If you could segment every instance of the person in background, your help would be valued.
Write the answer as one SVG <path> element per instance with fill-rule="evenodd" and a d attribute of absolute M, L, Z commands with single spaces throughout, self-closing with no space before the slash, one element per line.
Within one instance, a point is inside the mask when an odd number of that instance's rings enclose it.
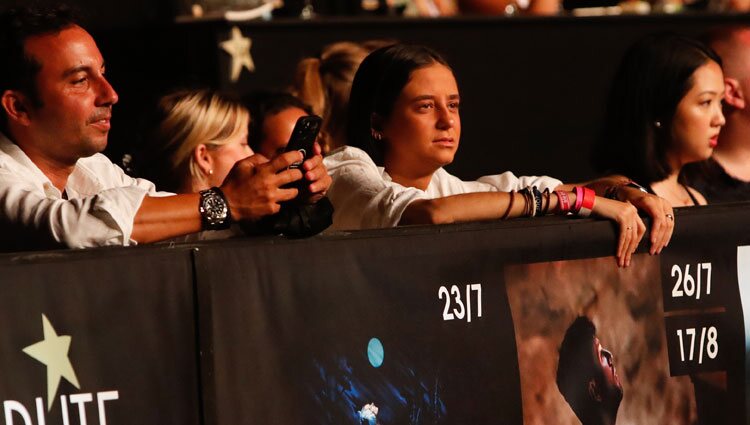
<path fill-rule="evenodd" d="M 375 50 L 362 63 L 355 77 L 350 98 L 347 130 L 349 146 L 330 155 L 324 160 L 334 179 L 328 194 L 335 207 L 334 228 L 349 229 L 390 227 L 407 224 L 432 224 L 495 219 L 571 212 L 608 218 L 618 223 L 620 234 L 616 253 L 620 266 L 626 266 L 646 229 L 634 205 L 647 210 L 654 220 L 651 238 L 651 254 L 659 252 L 670 238 L 672 230 L 671 207 L 659 198 L 622 185 L 627 179 L 616 177 L 592 182 L 590 186 L 602 193 L 611 187 L 632 204 L 597 197 L 591 188 L 564 184 L 550 177 L 517 177 L 510 172 L 466 182 L 446 172 L 442 167 L 452 162 L 459 145 L 461 133 L 460 94 L 452 70 L 440 55 L 427 47 L 398 44 Z"/>
<path fill-rule="evenodd" d="M 561 0 L 458 0 L 459 8 L 462 14 L 502 15 L 528 14 L 533 15 L 555 15 L 560 12 L 561 4 Z"/>
<path fill-rule="evenodd" d="M 355 74 L 362 60 L 373 50 L 394 43 L 389 41 L 379 40 L 371 40 L 359 43 L 344 41 L 331 44 L 324 47 L 319 57 L 305 58 L 298 63 L 291 92 L 304 103 L 311 106 L 313 114 L 320 116 L 324 119 L 320 139 L 325 154 L 346 144 L 345 127 L 350 89 Z"/>
<path fill-rule="evenodd" d="M 242 103 L 210 90 L 181 90 L 162 97 L 146 132 L 146 143 L 139 159 L 141 174 L 177 193 L 194 193 L 210 188 L 223 181 L 235 163 L 249 157 L 257 157 L 261 161 L 269 161 L 268 157 L 255 154 L 248 144 L 248 134 L 252 119 L 247 109 Z M 303 165 L 307 185 L 296 201 L 283 203 L 278 214 L 261 221 L 257 226 L 244 226 L 245 233 L 282 233 L 292 236 L 308 236 L 323 230 L 330 224 L 331 208 L 323 196 L 331 180 L 321 162 L 320 146 L 315 144 L 316 154 Z M 274 151 L 271 160 L 286 154 Z"/>
<path fill-rule="evenodd" d="M 684 165 L 708 159 L 717 145 L 719 133 L 725 121 L 722 111 L 722 100 L 724 96 L 724 80 L 720 59 L 712 49 L 695 40 L 671 34 L 660 34 L 645 37 L 634 44 L 626 53 L 615 77 L 609 97 L 603 133 L 595 149 L 595 166 L 600 171 L 621 173 L 632 178 L 649 191 L 667 200 L 674 207 L 705 205 L 707 200 L 695 188 L 688 186 L 681 172 Z"/>
<path fill-rule="evenodd" d="M 294 96 L 285 92 L 257 91 L 242 97 L 242 103 L 249 110 L 252 117 L 249 128 L 248 139 L 249 146 L 254 152 L 259 153 L 270 159 L 284 152 L 292 134 L 295 125 L 298 119 L 304 116 L 313 115 L 312 108 Z"/>
<path fill-rule="evenodd" d="M 405 12 L 406 15 L 413 15 L 427 17 L 438 17 L 453 16 L 458 14 L 458 7 L 455 0 L 412 0 Z"/>
<path fill-rule="evenodd" d="M 723 62 L 725 93 L 723 110 L 726 122 L 722 130 L 712 156 L 704 162 L 686 165 L 685 175 L 690 185 L 703 194 L 709 203 L 721 202 L 744 201 L 750 200 L 750 27 L 733 27 L 720 30 L 711 34 L 709 38 L 709 44 L 721 58 Z"/>

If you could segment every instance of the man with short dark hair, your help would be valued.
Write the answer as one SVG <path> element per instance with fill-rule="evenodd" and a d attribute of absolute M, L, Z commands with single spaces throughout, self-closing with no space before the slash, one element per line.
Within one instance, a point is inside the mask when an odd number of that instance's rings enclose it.
<path fill-rule="evenodd" d="M 557 383 L 559 390 L 583 425 L 606 425 L 615 423 L 619 406 L 623 396 L 623 390 L 614 366 L 613 355 L 602 347 L 596 335 L 596 329 L 593 323 L 587 317 L 581 316 L 576 319 L 567 330 L 560 348 L 557 375 Z"/>
<path fill-rule="evenodd" d="M 104 61 L 92 37 L 74 21 L 67 9 L 37 10 L 19 8 L 0 13 L 0 57 L 4 58 L 0 71 L 0 233 L 0 251 L 60 247 L 82 247 L 153 242 L 200 231 L 225 229 L 234 221 L 254 221 L 279 211 L 281 202 L 293 199 L 298 190 L 282 187 L 303 177 L 302 172 L 288 166 L 303 159 L 299 152 L 289 152 L 269 161 L 258 155 L 239 161 L 221 186 L 195 194 L 169 196 L 155 191 L 153 184 L 144 180 L 130 178 L 100 153 L 106 147 L 113 105 L 118 102 L 118 95 L 106 79 Z M 309 182 L 308 189 L 314 194 L 323 194 L 331 183 L 319 153 L 303 163 L 304 176 Z"/>

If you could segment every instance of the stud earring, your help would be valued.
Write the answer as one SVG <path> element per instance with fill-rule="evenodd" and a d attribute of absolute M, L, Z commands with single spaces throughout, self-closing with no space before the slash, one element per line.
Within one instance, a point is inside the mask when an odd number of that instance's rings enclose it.
<path fill-rule="evenodd" d="M 654 122 L 655 127 L 657 128 L 661 128 L 662 124 L 661 122 L 657 120 L 657 121 Z"/>
<path fill-rule="evenodd" d="M 208 171 L 208 175 L 213 175 L 213 169 L 209 169 Z"/>

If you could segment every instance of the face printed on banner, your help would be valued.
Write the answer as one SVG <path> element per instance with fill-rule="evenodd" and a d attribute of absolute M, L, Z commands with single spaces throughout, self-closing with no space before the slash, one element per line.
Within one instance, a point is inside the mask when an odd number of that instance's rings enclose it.
<path fill-rule="evenodd" d="M 451 69 L 441 64 L 434 64 L 411 72 L 410 81 L 405 85 L 396 101 L 390 114 L 382 125 L 382 138 L 387 145 L 386 154 L 387 161 L 399 163 L 401 168 L 406 169 L 410 168 L 421 169 L 427 166 L 436 169 L 451 163 L 458 147 L 461 133 L 461 124 L 459 112 L 460 97 L 456 81 Z"/>
<path fill-rule="evenodd" d="M 590 319 L 584 316 L 579 316 L 568 328 L 561 344 L 557 373 L 557 385 L 561 393 L 583 425 L 610 423 L 616 418 L 620 403 L 623 397 L 623 389 L 615 368 L 613 354 L 604 348 L 596 335 L 596 327 Z"/>
<path fill-rule="evenodd" d="M 712 153 L 718 142 L 718 138 L 721 127 L 726 123 L 722 111 L 722 100 L 724 96 L 724 83 L 722 69 L 717 63 L 710 61 L 694 71 L 692 78 L 692 86 L 678 104 L 673 117 L 670 134 L 672 143 L 669 152 L 674 158 L 678 166 L 707 159 Z"/>
<path fill-rule="evenodd" d="M 598 367 L 600 367 L 603 376 L 602 383 L 608 392 L 617 392 L 617 390 L 622 391 L 622 386 L 619 377 L 616 372 L 614 361 L 614 355 L 603 347 L 602 346 L 598 338 L 594 338 L 593 346 L 595 357 L 598 361 Z"/>

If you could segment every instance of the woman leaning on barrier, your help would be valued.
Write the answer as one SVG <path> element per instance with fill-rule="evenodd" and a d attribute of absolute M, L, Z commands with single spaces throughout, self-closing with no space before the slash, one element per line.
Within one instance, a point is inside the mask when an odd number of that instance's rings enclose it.
<path fill-rule="evenodd" d="M 622 173 L 632 178 L 650 192 L 667 199 L 673 207 L 705 205 L 707 201 L 698 191 L 686 184 L 680 173 L 684 165 L 708 159 L 716 145 L 720 130 L 725 121 L 722 111 L 722 101 L 724 94 L 724 82 L 720 58 L 710 48 L 695 40 L 671 34 L 657 34 L 641 39 L 627 51 L 616 74 L 609 97 L 604 130 L 595 151 L 596 166 L 601 171 Z"/>
<path fill-rule="evenodd" d="M 466 182 L 447 173 L 442 167 L 452 162 L 459 145 L 461 130 L 459 90 L 451 68 L 439 54 L 426 47 L 397 44 L 376 50 L 363 61 L 355 77 L 350 98 L 347 133 L 349 146 L 334 152 L 324 160 L 334 180 L 328 194 L 335 207 L 334 228 L 344 229 L 388 227 L 404 224 L 441 223 L 561 214 L 593 215 L 613 220 L 620 226 L 617 254 L 619 266 L 627 265 L 646 229 L 634 205 L 647 211 L 655 219 L 651 237 L 651 253 L 659 253 L 672 234 L 671 207 L 658 197 L 619 185 L 628 179 L 614 177 L 590 183 L 588 187 L 568 185 L 549 177 L 516 177 L 510 172 Z M 619 196 L 627 197 L 633 205 L 596 196 L 594 189 L 601 194 L 614 185 Z"/>

